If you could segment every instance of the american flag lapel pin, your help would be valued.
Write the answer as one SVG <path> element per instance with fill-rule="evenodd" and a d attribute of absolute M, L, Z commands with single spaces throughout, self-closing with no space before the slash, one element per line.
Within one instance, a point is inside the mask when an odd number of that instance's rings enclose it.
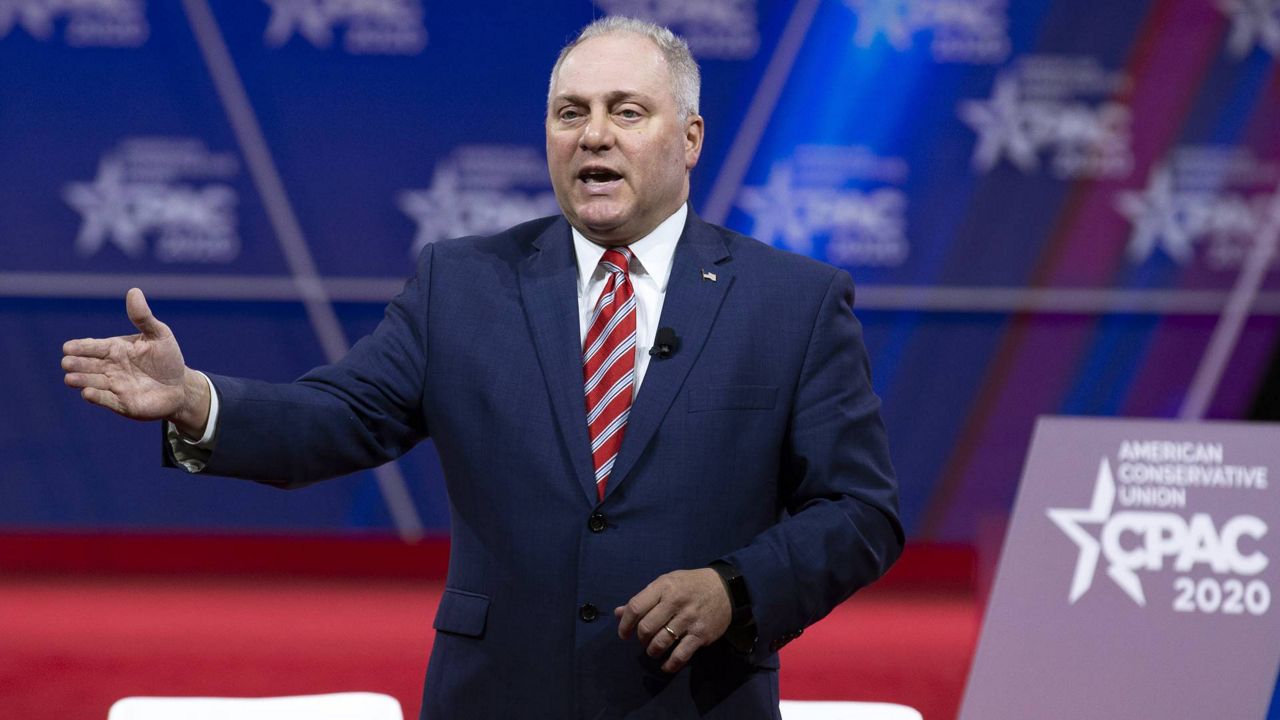
<path fill-rule="evenodd" d="M 704 269 L 701 272 L 702 279 L 707 280 L 713 282 L 717 282 L 717 275 Z"/>

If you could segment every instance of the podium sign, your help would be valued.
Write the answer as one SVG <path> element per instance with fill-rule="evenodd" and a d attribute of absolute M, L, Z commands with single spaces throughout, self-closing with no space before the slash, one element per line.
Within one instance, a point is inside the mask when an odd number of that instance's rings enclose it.
<path fill-rule="evenodd" d="M 961 720 L 1233 718 L 1261 720 L 1266 714 L 1280 658 L 1280 425 L 1067 418 L 1040 418 L 1034 434 L 961 712 Z"/>

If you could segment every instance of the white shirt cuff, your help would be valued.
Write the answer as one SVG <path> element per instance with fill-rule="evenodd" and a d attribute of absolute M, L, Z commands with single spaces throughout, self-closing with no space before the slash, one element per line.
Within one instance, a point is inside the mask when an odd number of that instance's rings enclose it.
<path fill-rule="evenodd" d="M 192 473 L 198 473 L 204 469 L 213 450 L 219 410 L 219 402 L 218 395 L 210 379 L 203 372 L 195 371 L 204 379 L 208 386 L 210 401 L 208 417 L 205 430 L 201 438 L 193 441 L 179 431 L 173 424 L 165 421 L 165 434 L 173 456 L 179 466 Z"/>

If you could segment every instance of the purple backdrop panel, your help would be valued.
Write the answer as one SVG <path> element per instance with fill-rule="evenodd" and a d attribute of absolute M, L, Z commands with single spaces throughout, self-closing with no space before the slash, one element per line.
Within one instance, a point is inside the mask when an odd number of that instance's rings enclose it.
<path fill-rule="evenodd" d="M 1280 659 L 1280 611 L 1272 607 L 1279 570 L 1271 561 L 1280 551 L 1280 535 L 1268 529 L 1280 520 L 1280 492 L 1270 487 L 1280 471 L 1280 425 L 1233 423 L 1192 423 L 1072 418 L 1041 418 L 1037 424 L 962 710 L 961 720 L 1009 720 L 1071 718 L 1264 718 Z"/>

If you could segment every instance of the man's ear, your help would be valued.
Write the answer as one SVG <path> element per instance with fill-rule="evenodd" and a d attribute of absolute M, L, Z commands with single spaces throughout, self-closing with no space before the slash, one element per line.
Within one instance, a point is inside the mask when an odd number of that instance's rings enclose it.
<path fill-rule="evenodd" d="M 686 140 L 686 170 L 692 170 L 699 160 L 703 144 L 705 126 L 704 119 L 699 115 L 691 115 L 686 124 L 685 136 Z"/>

